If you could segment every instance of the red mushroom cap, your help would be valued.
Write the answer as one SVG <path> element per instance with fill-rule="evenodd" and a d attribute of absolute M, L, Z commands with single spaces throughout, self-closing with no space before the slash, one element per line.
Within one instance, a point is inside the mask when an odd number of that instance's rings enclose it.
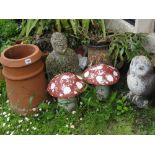
<path fill-rule="evenodd" d="M 84 71 L 84 78 L 88 83 L 96 85 L 112 85 L 118 82 L 118 81 L 120 77 L 120 75 L 117 69 L 111 66 L 103 64 L 99 64 L 101 65 L 95 65 L 89 68 Z"/>
<path fill-rule="evenodd" d="M 60 74 L 56 76 L 52 79 L 48 85 L 48 88 L 47 89 L 51 96 L 61 98 L 68 98 L 73 97 L 77 95 L 82 92 L 83 92 L 85 84 L 82 78 L 82 77 L 79 76 L 72 73 L 62 73 L 64 74 Z"/>

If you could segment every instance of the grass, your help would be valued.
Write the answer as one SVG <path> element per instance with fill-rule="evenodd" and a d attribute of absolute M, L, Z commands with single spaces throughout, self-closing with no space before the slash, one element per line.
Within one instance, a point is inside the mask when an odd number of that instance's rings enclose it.
<path fill-rule="evenodd" d="M 9 107 L 5 86 L 5 82 L 1 80 L 0 85 L 0 135 L 43 135 L 41 134 L 49 135 L 54 135 L 58 134 L 62 135 L 66 134 L 83 135 L 87 135 L 106 134 L 111 135 L 128 134 L 155 134 L 155 108 L 152 107 L 148 109 L 139 109 L 129 103 L 128 102 L 125 97 L 121 96 L 118 88 L 122 91 L 121 85 L 117 85 L 113 90 L 110 97 L 106 101 L 100 102 L 96 99 L 94 87 L 88 86 L 85 92 L 79 96 L 79 105 L 76 111 L 69 113 L 58 107 L 56 102 L 47 101 L 39 105 L 39 112 L 29 117 L 24 117 L 17 114 L 11 111 Z M 116 94 L 115 88 L 118 92 Z"/>

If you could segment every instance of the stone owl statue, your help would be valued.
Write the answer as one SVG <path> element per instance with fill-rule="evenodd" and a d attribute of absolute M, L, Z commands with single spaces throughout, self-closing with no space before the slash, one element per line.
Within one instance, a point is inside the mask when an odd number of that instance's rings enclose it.
<path fill-rule="evenodd" d="M 132 60 L 130 65 L 127 77 L 127 84 L 130 91 L 127 96 L 128 96 L 129 100 L 135 104 L 139 107 L 141 108 L 145 108 L 149 106 L 148 105 L 149 102 L 147 98 L 150 96 L 155 89 L 155 75 L 153 71 L 153 66 L 151 62 L 147 57 L 143 56 L 135 56 Z"/>

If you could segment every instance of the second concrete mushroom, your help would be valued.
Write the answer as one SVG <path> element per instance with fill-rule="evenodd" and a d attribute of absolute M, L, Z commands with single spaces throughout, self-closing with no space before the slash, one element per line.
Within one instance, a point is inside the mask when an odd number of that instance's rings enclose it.
<path fill-rule="evenodd" d="M 120 75 L 117 69 L 111 66 L 103 64 L 98 64 L 100 65 L 95 65 L 88 68 L 84 71 L 84 77 L 85 81 L 96 86 L 97 97 L 99 100 L 103 100 L 103 99 L 107 98 L 110 92 L 109 85 L 113 85 L 113 84 L 117 83 L 120 77 Z"/>
<path fill-rule="evenodd" d="M 85 84 L 82 78 L 82 77 L 79 76 L 72 73 L 67 73 L 60 74 L 54 77 L 50 82 L 47 89 L 50 95 L 58 98 L 58 105 L 62 107 L 68 111 L 70 112 L 76 108 L 77 101 L 75 96 L 76 96 L 81 93 L 82 93 L 85 87 Z"/>

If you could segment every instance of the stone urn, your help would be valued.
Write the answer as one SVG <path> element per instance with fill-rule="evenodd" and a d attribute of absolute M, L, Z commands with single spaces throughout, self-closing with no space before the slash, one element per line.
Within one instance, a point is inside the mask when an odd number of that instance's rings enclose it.
<path fill-rule="evenodd" d="M 91 45 L 87 46 L 88 54 L 88 65 L 91 66 L 97 64 L 103 64 L 112 65 L 112 62 L 109 56 L 108 50 L 108 46 L 107 44 L 103 45 L 105 44 L 101 45 Z"/>

